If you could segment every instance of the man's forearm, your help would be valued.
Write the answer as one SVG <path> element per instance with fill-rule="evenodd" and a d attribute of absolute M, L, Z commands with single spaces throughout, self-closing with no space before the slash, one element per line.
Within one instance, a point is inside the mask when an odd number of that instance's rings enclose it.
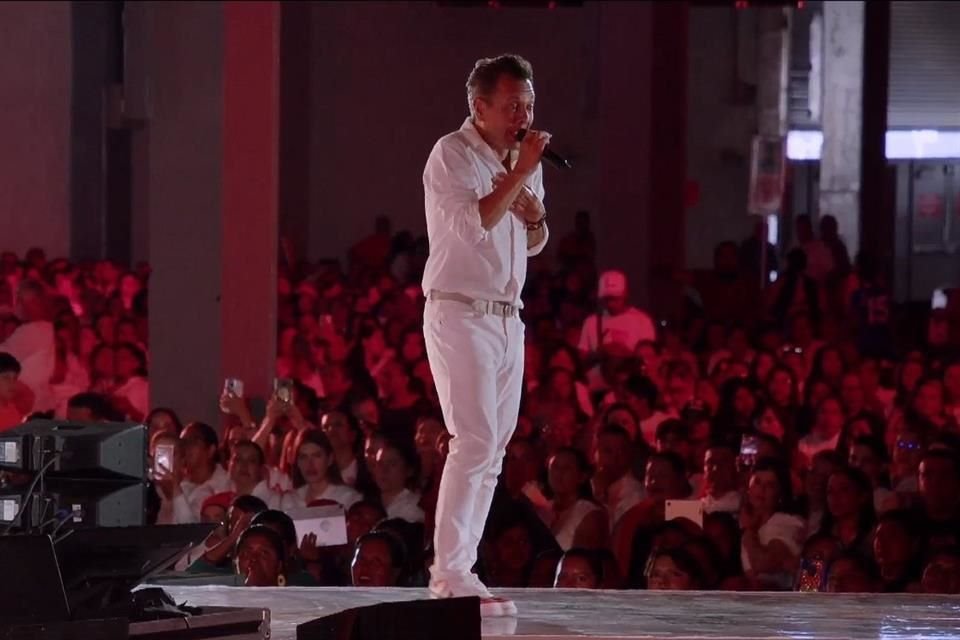
<path fill-rule="evenodd" d="M 527 176 L 523 174 L 512 171 L 507 173 L 502 182 L 488 195 L 480 199 L 479 206 L 481 225 L 485 230 L 490 230 L 504 217 L 522 189 Z"/>

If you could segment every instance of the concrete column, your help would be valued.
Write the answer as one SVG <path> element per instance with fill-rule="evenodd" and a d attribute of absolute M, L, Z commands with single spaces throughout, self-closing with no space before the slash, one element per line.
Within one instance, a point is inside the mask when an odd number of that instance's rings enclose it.
<path fill-rule="evenodd" d="M 845 240 L 850 256 L 856 255 L 860 242 L 860 202 L 862 146 L 863 108 L 864 24 L 865 3 L 860 1 L 823 2 L 824 19 L 823 92 L 822 125 L 824 139 L 821 156 L 820 191 L 819 211 L 821 215 L 831 214 L 837 218 L 841 237 Z"/>
<path fill-rule="evenodd" d="M 152 405 L 173 407 L 185 418 L 218 423 L 217 400 L 224 376 L 244 378 L 248 396 L 266 395 L 272 378 L 275 359 L 279 73 L 279 2 L 153 2 L 145 23 L 150 31 L 147 199 L 149 214 L 149 244 L 152 267 L 150 314 Z"/>
<path fill-rule="evenodd" d="M 757 25 L 758 29 L 757 76 L 758 134 L 766 136 L 777 137 L 786 135 L 788 123 L 788 110 L 787 99 L 789 80 L 790 56 L 790 9 L 778 7 L 758 8 Z"/>

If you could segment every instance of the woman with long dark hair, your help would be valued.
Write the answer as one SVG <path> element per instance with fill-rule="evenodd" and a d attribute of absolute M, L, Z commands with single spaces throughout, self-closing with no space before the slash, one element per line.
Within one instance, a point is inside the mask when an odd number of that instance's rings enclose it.
<path fill-rule="evenodd" d="M 363 498 L 360 493 L 342 483 L 339 470 L 336 464 L 333 447 L 327 437 L 320 431 L 313 429 L 307 429 L 298 434 L 295 441 L 295 462 L 291 472 L 294 490 L 285 494 L 281 501 L 281 509 L 285 511 L 296 508 L 301 508 L 320 500 L 328 500 L 339 503 L 345 510 Z"/>
<path fill-rule="evenodd" d="M 551 497 L 546 509 L 540 511 L 541 518 L 550 529 L 560 547 L 565 551 L 575 547 L 594 549 L 604 548 L 608 539 L 608 518 L 603 508 L 593 500 L 590 482 L 592 470 L 586 457 L 580 450 L 572 447 L 563 447 L 554 452 L 548 462 L 548 493 Z"/>

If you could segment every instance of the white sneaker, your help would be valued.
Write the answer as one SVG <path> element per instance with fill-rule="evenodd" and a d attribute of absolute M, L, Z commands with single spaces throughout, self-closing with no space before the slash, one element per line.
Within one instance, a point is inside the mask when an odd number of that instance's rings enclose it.
<path fill-rule="evenodd" d="M 493 596 L 489 598 L 481 598 L 480 609 L 482 618 L 507 617 L 516 617 L 518 613 L 517 607 L 513 601 L 507 598 Z"/>
<path fill-rule="evenodd" d="M 506 598 L 493 596 L 475 574 L 471 573 L 462 583 L 454 586 L 446 580 L 431 581 L 429 588 L 431 598 L 466 597 L 476 596 L 480 598 L 480 607 L 481 617 L 485 618 L 517 616 L 517 609 L 515 603 L 511 600 Z"/>

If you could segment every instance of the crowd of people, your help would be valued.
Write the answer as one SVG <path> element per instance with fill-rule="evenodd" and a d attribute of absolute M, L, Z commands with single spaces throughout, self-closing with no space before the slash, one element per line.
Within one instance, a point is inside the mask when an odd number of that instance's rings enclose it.
<path fill-rule="evenodd" d="M 532 258 L 525 296 L 526 349 L 524 397 L 480 550 L 476 573 L 490 587 L 785 590 L 960 593 L 960 325 L 947 309 L 931 312 L 921 340 L 897 331 L 883 270 L 865 254 L 851 262 L 829 215 L 821 220 L 819 238 L 805 217 L 797 220 L 797 246 L 787 254 L 774 285 L 761 290 L 756 254 L 765 230 L 743 243 L 718 245 L 712 271 L 675 280 L 684 302 L 663 321 L 629 304 L 628 278 L 619 271 L 600 272 L 588 214 L 580 212 L 573 231 L 554 240 L 553 256 Z M 249 585 L 425 586 L 439 482 L 451 439 L 444 426 L 424 347 L 420 282 L 427 244 L 378 218 L 375 232 L 352 247 L 344 270 L 336 261 L 280 265 L 277 388 L 261 415 L 228 384 L 219 400 L 222 425 L 183 421 L 174 408 L 152 408 L 148 401 L 147 268 L 125 273 L 111 264 L 73 265 L 32 250 L 23 260 L 9 253 L 0 257 L 0 428 L 11 428 L 29 416 L 52 415 L 78 421 L 131 420 L 147 423 L 153 473 L 150 518 L 157 525 L 203 521 L 219 524 L 215 533 L 180 568 L 196 574 L 238 574 Z M 324 547 L 313 535 L 299 536 L 292 515 L 307 508 L 338 505 L 345 511 L 347 544 Z"/>

